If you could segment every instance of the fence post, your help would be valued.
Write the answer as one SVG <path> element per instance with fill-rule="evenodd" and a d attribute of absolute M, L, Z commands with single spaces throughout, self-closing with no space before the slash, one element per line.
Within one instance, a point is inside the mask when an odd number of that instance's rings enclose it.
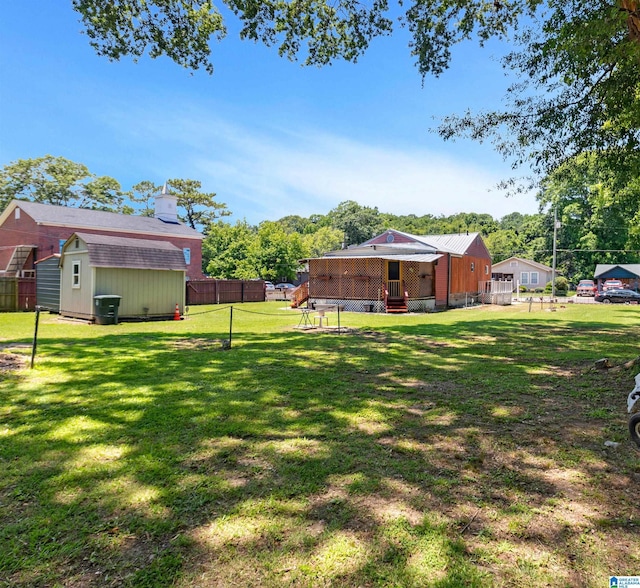
<path fill-rule="evenodd" d="M 40 311 L 40 307 L 36 305 L 35 310 L 35 325 L 33 341 L 32 348 L 31 361 L 30 368 L 33 369 L 37 346 L 37 340 L 39 320 Z"/>
<path fill-rule="evenodd" d="M 342 333 L 341 332 L 340 313 L 340 304 L 338 304 L 337 309 L 338 330 L 338 334 Z"/>
<path fill-rule="evenodd" d="M 231 306 L 230 309 L 230 314 L 229 333 L 229 339 L 228 348 L 231 348 L 232 340 L 232 331 L 233 311 L 233 306 Z"/>

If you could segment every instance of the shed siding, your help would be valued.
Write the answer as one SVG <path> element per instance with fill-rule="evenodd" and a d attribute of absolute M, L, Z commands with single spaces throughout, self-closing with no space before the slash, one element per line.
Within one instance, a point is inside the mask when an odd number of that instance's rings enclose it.
<path fill-rule="evenodd" d="M 86 250 L 73 250 L 73 252 L 64 254 L 63 265 L 61 269 L 60 304 L 60 313 L 69 316 L 74 316 L 82 318 L 89 318 L 93 316 L 93 275 L 94 269 L 90 267 L 88 253 Z M 73 264 L 74 261 L 80 261 L 80 288 L 72 288 Z M 84 247 L 83 243 L 80 247 Z"/>
<path fill-rule="evenodd" d="M 174 313 L 175 305 L 178 304 L 180 312 L 184 312 L 185 282 L 184 272 L 175 271 L 147 270 L 120 268 L 96 268 L 96 281 L 94 295 L 118 295 L 122 297 L 119 310 L 119 317 L 136 317 L 148 315 L 170 315 Z"/>
<path fill-rule="evenodd" d="M 52 257 L 42 261 L 37 264 L 36 280 L 36 288 L 37 304 L 42 307 L 52 312 L 58 312 L 60 308 L 60 290 L 61 274 L 59 266 L 59 257 Z"/>

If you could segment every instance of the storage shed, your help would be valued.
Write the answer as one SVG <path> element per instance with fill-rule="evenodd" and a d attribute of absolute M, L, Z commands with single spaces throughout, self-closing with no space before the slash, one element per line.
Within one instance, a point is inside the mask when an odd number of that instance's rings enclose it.
<path fill-rule="evenodd" d="M 174 316 L 177 303 L 180 314 L 184 312 L 186 264 L 182 250 L 169 242 L 75 232 L 63 245 L 60 261 L 61 274 L 60 293 L 60 314 L 88 320 L 96 320 L 96 296 L 120 296 L 119 320 L 135 319 L 169 318 Z"/>
<path fill-rule="evenodd" d="M 36 262 L 36 304 L 43 309 L 51 312 L 58 313 L 60 308 L 60 254 L 55 254 Z"/>

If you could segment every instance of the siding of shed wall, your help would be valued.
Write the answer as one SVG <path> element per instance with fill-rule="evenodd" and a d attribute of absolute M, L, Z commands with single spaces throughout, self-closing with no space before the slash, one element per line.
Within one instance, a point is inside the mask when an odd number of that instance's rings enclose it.
<path fill-rule="evenodd" d="M 122 297 L 120 302 L 119 317 L 137 317 L 147 315 L 173 315 L 177 303 L 182 314 L 184 310 L 185 290 L 185 277 L 184 272 L 159 270 L 148 270 L 121 268 L 95 268 L 96 281 L 94 295 L 118 295 Z"/>
<path fill-rule="evenodd" d="M 58 312 L 60 308 L 60 296 L 61 274 L 59 266 L 59 259 L 56 257 L 42 261 L 37 264 L 36 281 L 36 290 L 37 304 L 52 312 Z"/>
<path fill-rule="evenodd" d="M 93 268 L 90 267 L 88 253 L 83 242 L 79 250 L 67 248 L 67 253 L 64 253 L 63 265 L 60 278 L 60 313 L 67 316 L 89 319 L 94 316 L 93 307 Z M 80 261 L 80 288 L 72 288 L 72 270 L 74 261 Z"/>

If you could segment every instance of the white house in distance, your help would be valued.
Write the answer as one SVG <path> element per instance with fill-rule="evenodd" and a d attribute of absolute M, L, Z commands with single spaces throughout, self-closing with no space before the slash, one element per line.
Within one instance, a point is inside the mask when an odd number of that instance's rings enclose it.
<path fill-rule="evenodd" d="M 514 256 L 500 262 L 492 264 L 492 279 L 497 280 L 513 281 L 514 288 L 518 285 L 526 287 L 529 290 L 544 289 L 547 283 L 552 281 L 553 268 L 537 262 Z"/>

